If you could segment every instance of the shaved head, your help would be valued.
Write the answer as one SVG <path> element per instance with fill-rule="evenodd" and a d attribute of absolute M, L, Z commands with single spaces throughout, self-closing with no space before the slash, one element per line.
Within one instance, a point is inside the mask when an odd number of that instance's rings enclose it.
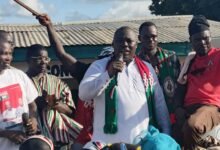
<path fill-rule="evenodd" d="M 130 63 L 135 55 L 136 50 L 137 46 L 137 37 L 135 33 L 131 28 L 127 26 L 123 26 L 116 30 L 115 34 L 114 35 L 113 41 L 114 55 L 116 58 L 123 54 L 124 63 L 125 61 L 127 65 L 129 63 Z"/>

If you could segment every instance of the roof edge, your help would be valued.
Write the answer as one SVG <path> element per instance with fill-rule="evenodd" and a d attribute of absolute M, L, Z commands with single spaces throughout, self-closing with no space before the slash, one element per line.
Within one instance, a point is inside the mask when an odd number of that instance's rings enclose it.
<path fill-rule="evenodd" d="M 107 22 L 105 23 L 114 22 L 123 22 L 127 21 L 127 22 L 143 20 L 150 20 L 159 19 L 176 18 L 189 18 L 193 16 L 191 15 L 175 15 L 171 16 L 160 16 L 138 17 L 134 19 L 111 19 L 95 20 L 86 20 L 78 21 L 62 22 L 53 22 L 54 25 L 65 25 L 78 24 L 99 23 L 103 23 Z M 29 26 L 27 27 L 36 26 L 41 26 L 40 24 L 36 23 L 32 23 L 28 24 L 0 24 L 0 26 L 12 26 L 10 27 L 17 26 Z"/>

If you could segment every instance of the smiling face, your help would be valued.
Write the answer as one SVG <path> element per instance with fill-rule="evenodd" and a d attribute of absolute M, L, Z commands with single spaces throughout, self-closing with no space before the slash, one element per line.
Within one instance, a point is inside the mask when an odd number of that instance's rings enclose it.
<path fill-rule="evenodd" d="M 116 58 L 123 54 L 123 61 L 127 63 L 127 64 L 132 61 L 132 60 L 135 55 L 136 50 L 137 46 L 137 39 L 136 35 L 133 30 L 128 27 L 120 27 L 115 33 L 113 41 L 114 55 Z"/>
<path fill-rule="evenodd" d="M 211 35 L 209 30 L 205 30 L 205 31 L 200 32 L 192 35 L 190 38 L 190 40 L 192 44 L 193 49 L 194 49 L 199 56 L 203 56 L 207 54 L 211 48 Z"/>
<path fill-rule="evenodd" d="M 13 53 L 13 49 L 10 43 L 9 43 L 5 41 L 1 41 L 0 44 L 0 71 L 4 70 L 5 69 L 10 65 L 13 58 L 12 53 Z"/>
<path fill-rule="evenodd" d="M 142 47 L 145 51 L 149 52 L 156 49 L 157 47 L 158 40 L 157 37 L 157 30 L 156 26 L 152 25 L 148 26 L 143 26 L 140 31 L 139 35 L 139 39 L 141 43 Z"/>

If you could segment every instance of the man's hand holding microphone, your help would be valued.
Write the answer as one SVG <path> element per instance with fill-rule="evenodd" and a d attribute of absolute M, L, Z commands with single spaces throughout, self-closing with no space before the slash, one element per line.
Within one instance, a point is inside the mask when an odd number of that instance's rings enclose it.
<path fill-rule="evenodd" d="M 38 130 L 37 121 L 35 118 L 29 118 L 29 117 L 28 113 L 23 113 L 22 116 L 23 125 L 24 127 L 26 136 L 36 135 L 34 134 L 36 134 Z"/>
<path fill-rule="evenodd" d="M 113 58 L 108 67 L 108 73 L 110 77 L 110 78 L 114 76 L 115 76 L 117 77 L 119 72 L 123 72 L 122 71 L 125 65 L 125 62 L 123 60 L 123 53 L 121 53 L 117 56 L 113 57 Z"/>

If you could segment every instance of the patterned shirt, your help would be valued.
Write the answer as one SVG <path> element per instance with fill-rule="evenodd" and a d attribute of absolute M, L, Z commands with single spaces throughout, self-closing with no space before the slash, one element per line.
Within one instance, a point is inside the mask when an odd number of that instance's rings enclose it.
<path fill-rule="evenodd" d="M 62 113 L 60 113 L 56 110 L 51 108 L 43 108 L 40 113 L 41 117 L 42 115 L 41 122 L 41 130 L 45 136 L 49 137 L 49 138 L 53 139 L 54 142 L 69 143 L 69 141 L 75 140 L 80 132 L 82 128 L 82 126 L 72 119 L 70 118 L 66 115 Z M 46 91 L 48 95 L 53 95 L 58 100 L 67 105 L 71 108 L 75 108 L 74 101 L 73 103 L 71 92 L 69 88 L 65 83 L 55 76 L 47 74 L 43 75 L 45 76 L 38 77 L 40 76 L 32 77 L 32 79 L 38 91 L 40 97 L 41 95 L 42 97 L 42 91 Z"/>
<path fill-rule="evenodd" d="M 172 113 L 174 112 L 173 107 L 173 103 L 174 93 L 177 86 L 176 82 L 180 71 L 180 64 L 179 60 L 176 55 L 174 51 L 169 51 L 158 47 L 155 56 L 156 59 L 153 63 L 150 59 L 148 55 L 144 53 L 144 49 L 143 51 L 142 49 L 139 55 L 140 58 L 150 63 L 153 67 L 158 77 L 160 84 L 163 89 L 163 90 L 165 97 L 165 98 L 169 112 Z"/>

